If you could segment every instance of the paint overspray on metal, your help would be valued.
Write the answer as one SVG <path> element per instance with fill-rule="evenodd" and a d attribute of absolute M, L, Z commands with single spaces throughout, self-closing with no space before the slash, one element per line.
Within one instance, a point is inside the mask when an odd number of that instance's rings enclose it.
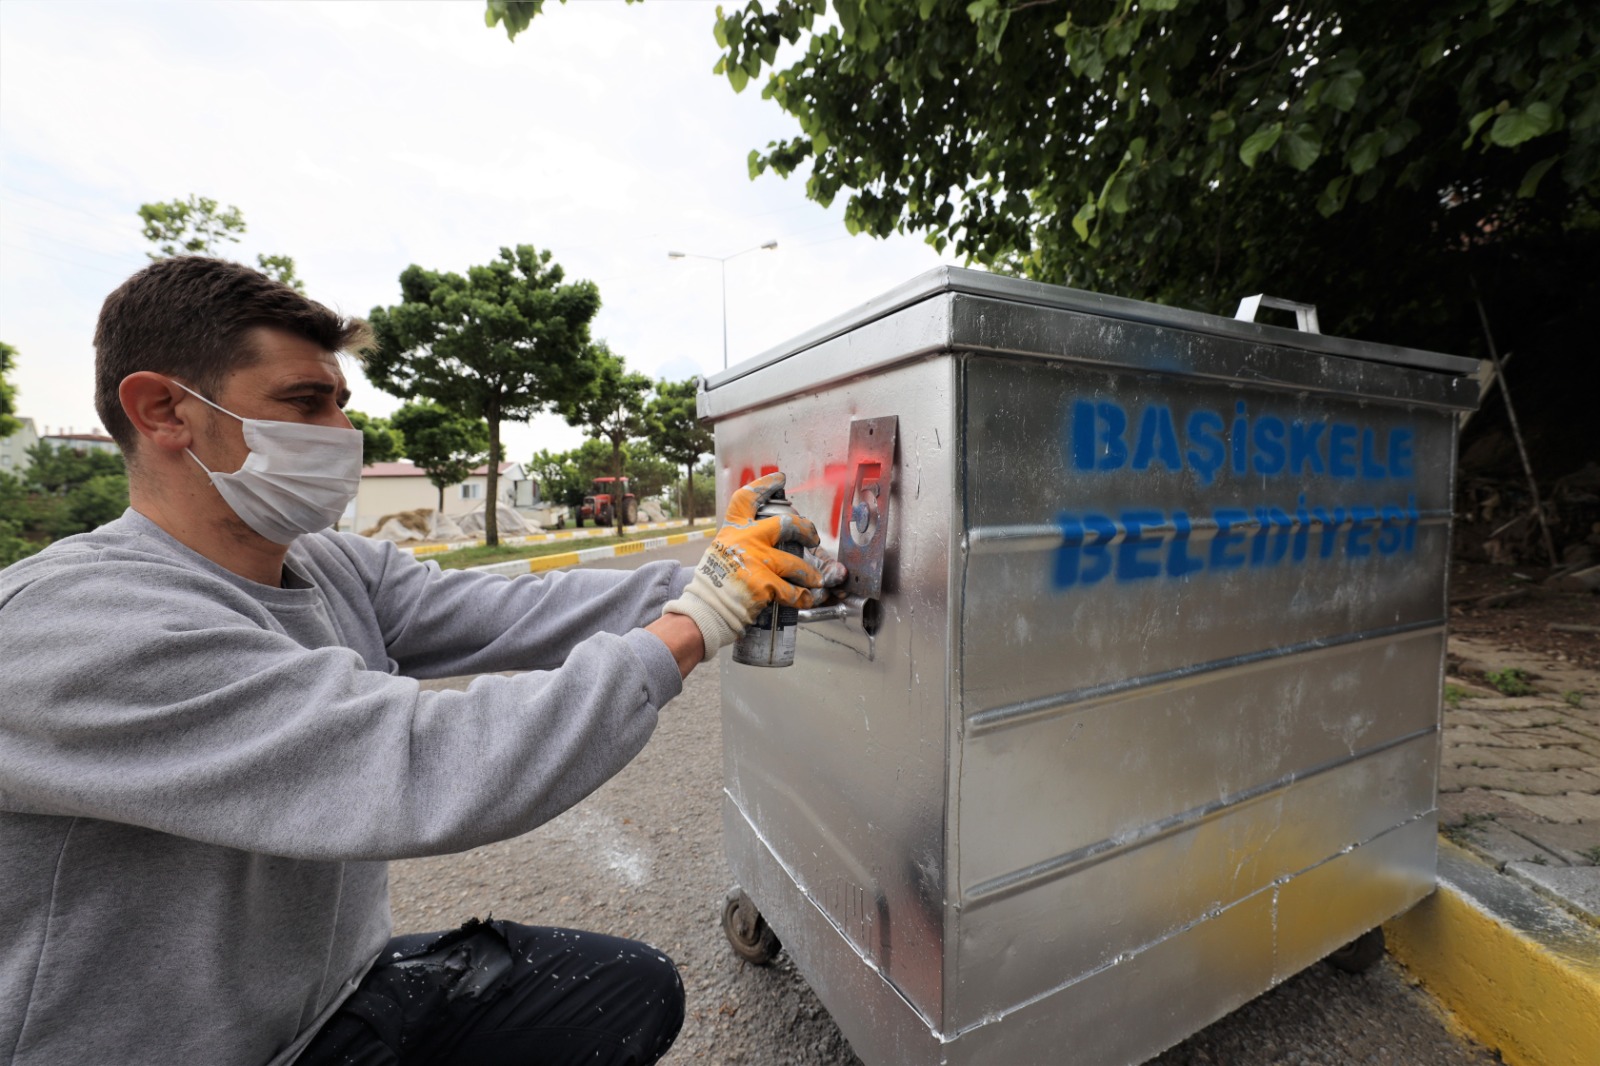
<path fill-rule="evenodd" d="M 890 457 L 877 646 L 843 618 L 804 626 L 792 670 L 723 672 L 724 828 L 729 866 L 866 1063 L 1059 1061 L 1062 1046 L 1080 1063 L 1142 1062 L 1424 897 L 1433 887 L 1440 668 L 1443 660 L 1451 476 L 1459 412 L 1477 402 L 1470 360 L 1246 323 L 946 268 L 710 380 L 699 407 L 714 427 L 722 496 L 770 467 L 788 473 L 791 501 L 842 554 L 871 477 L 850 445 L 862 420 L 896 414 L 898 445 Z"/>

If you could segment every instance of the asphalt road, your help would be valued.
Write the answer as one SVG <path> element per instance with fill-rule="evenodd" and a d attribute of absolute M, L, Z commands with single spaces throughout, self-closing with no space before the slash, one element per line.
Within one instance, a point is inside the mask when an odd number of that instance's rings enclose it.
<path fill-rule="evenodd" d="M 852 1065 L 858 1061 L 818 1000 L 784 955 L 769 969 L 739 963 L 720 931 L 720 909 L 729 882 L 720 843 L 721 756 L 718 666 L 710 664 L 692 674 L 681 697 L 665 710 L 656 735 L 634 763 L 577 807 L 531 834 L 463 854 L 393 864 L 391 894 L 397 933 L 449 928 L 474 915 L 602 931 L 649 941 L 674 957 L 688 991 L 688 1016 L 667 1063 Z M 1362 976 L 1350 976 L 1318 964 L 1153 1060 L 1161 1066 L 1344 1066 L 1358 1063 L 1385 1066 L 1489 1066 L 1499 1058 L 1453 1033 L 1431 1000 L 1388 959 Z M 672 549 L 685 563 L 696 560 L 704 544 Z M 656 554 L 599 564 L 631 567 Z M 1058 1062 L 1071 1064 L 1070 1050 Z"/>

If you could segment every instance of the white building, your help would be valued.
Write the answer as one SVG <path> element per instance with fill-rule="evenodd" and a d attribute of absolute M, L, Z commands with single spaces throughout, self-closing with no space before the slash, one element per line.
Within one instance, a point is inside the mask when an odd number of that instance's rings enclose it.
<path fill-rule="evenodd" d="M 39 440 L 57 447 L 66 447 L 78 452 L 91 451 L 101 451 L 113 454 L 120 454 L 120 450 L 113 438 L 99 431 L 97 426 L 96 431 L 89 433 L 74 433 L 70 431 L 40 434 Z"/>
<path fill-rule="evenodd" d="M 26 452 L 40 440 L 32 418 L 19 418 L 21 428 L 10 436 L 0 439 L 0 471 L 21 478 L 32 463 Z"/>
<path fill-rule="evenodd" d="M 421 469 L 408 461 L 372 464 L 363 468 L 361 483 L 352 510 L 340 524 L 340 528 L 361 532 L 373 528 L 386 516 L 418 509 L 435 510 L 439 504 L 439 492 Z M 487 490 L 487 464 L 474 470 L 465 481 L 445 487 L 443 512 L 451 517 L 482 508 Z M 519 484 L 524 501 L 529 500 L 531 484 L 522 463 L 502 462 L 499 468 L 498 495 L 507 506 L 518 506 Z M 536 490 L 530 496 L 537 499 Z"/>

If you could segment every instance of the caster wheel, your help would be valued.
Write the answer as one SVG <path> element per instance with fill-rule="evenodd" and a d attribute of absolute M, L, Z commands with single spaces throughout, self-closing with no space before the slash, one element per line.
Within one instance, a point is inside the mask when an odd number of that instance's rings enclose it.
<path fill-rule="evenodd" d="M 781 950 L 781 942 L 762 917 L 756 906 L 742 890 L 736 886 L 727 893 L 722 914 L 723 930 L 734 952 L 745 961 L 761 966 L 770 965 Z"/>
<path fill-rule="evenodd" d="M 1385 941 L 1382 927 L 1372 929 L 1355 940 L 1327 956 L 1325 961 L 1330 965 L 1345 972 L 1358 974 L 1366 971 L 1381 959 L 1385 952 Z"/>

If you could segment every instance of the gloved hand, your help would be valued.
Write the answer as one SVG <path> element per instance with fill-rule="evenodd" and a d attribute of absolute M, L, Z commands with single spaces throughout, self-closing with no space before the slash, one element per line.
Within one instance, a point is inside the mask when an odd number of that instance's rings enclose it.
<path fill-rule="evenodd" d="M 680 597 L 666 604 L 662 613 L 682 614 L 694 621 L 702 636 L 708 658 L 723 647 L 732 644 L 769 603 L 806 609 L 825 602 L 829 589 L 842 583 L 847 575 L 844 566 L 818 547 L 820 539 L 811 520 L 797 516 L 777 516 L 756 520 L 756 513 L 785 483 L 785 474 L 778 472 L 760 478 L 736 491 L 731 500 L 721 529 L 695 569 L 695 575 Z M 781 542 L 795 542 L 811 549 L 824 566 L 820 571 L 805 560 L 775 546 Z"/>

